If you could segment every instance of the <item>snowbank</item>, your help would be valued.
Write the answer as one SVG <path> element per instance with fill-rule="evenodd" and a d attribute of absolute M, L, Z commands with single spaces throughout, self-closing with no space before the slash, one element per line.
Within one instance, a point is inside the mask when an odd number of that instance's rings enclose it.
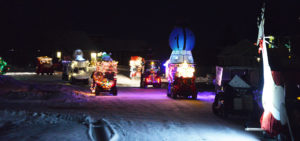
<path fill-rule="evenodd" d="M 0 111 L 0 140 L 31 140 L 29 141 L 38 140 L 48 141 L 53 140 L 70 140 L 74 141 L 89 140 L 89 137 L 87 133 L 88 129 L 88 124 L 84 117 L 84 116 L 65 115 L 61 114 L 47 113 L 33 113 L 22 111 Z"/>
<path fill-rule="evenodd" d="M 86 104 L 94 99 L 89 97 L 90 92 L 85 88 L 78 87 L 58 84 L 35 84 L 37 83 L 27 84 L 23 83 L 9 76 L 0 76 L 0 101 L 3 103 L 34 103 L 43 104 L 49 107 L 76 107 L 85 106 L 90 107 L 94 105 Z"/>

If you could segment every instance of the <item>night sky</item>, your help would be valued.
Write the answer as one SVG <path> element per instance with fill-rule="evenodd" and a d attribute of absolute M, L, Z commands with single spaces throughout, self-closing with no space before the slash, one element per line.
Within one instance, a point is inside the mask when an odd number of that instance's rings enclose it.
<path fill-rule="evenodd" d="M 134 2 L 124 1 L 120 2 L 116 1 L 105 2 L 101 1 L 93 2 L 65 1 L 19 1 L 8 0 L 4 1 L 0 1 L 1 25 L 1 48 L 10 49 L 10 48 L 21 49 L 42 48 L 45 43 L 44 37 L 48 32 L 55 31 L 83 31 L 90 35 L 101 35 L 106 37 L 122 39 L 143 40 L 147 41 L 154 50 L 170 51 L 168 44 L 168 36 L 176 24 L 181 23 L 187 24 L 194 32 L 196 36 L 196 51 L 205 50 L 211 48 L 218 48 L 234 44 L 243 39 L 247 39 L 255 43 L 257 36 L 257 16 L 259 15 L 262 4 L 262 0 L 237 0 L 193 1 L 161 1 L 157 2 L 151 1 L 144 1 Z M 283 36 L 290 35 L 299 35 L 300 21 L 300 0 L 289 0 L 278 2 L 268 2 L 266 6 L 266 33 L 270 34 Z"/>

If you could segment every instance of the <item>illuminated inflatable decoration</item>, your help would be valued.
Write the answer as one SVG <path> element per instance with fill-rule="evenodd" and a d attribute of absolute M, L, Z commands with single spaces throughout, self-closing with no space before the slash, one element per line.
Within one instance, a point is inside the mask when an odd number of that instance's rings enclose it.
<path fill-rule="evenodd" d="M 192 31 L 189 29 L 185 27 L 176 27 L 171 33 L 169 39 L 169 44 L 172 50 L 172 52 L 169 60 L 164 64 L 166 68 L 166 73 L 168 80 L 169 84 L 168 88 L 167 95 L 173 98 L 182 97 L 187 97 L 191 96 L 192 99 L 197 99 L 197 93 L 195 83 L 195 77 L 194 72 L 195 74 L 194 60 L 191 52 L 194 47 L 195 43 L 195 37 Z"/>
<path fill-rule="evenodd" d="M 182 63 L 185 61 L 188 63 L 194 63 L 193 57 L 191 51 L 194 47 L 195 43 L 195 37 L 193 33 L 190 29 L 183 27 L 176 27 L 171 33 L 170 37 L 169 38 L 169 44 L 172 50 L 173 50 L 170 59 L 170 63 Z"/>
<path fill-rule="evenodd" d="M 76 51 L 75 49 L 73 56 L 76 61 L 85 61 L 85 59 L 83 57 L 83 53 L 81 49 L 77 49 Z"/>
<path fill-rule="evenodd" d="M 144 60 L 145 59 L 139 56 L 131 56 L 130 63 L 129 61 L 130 69 L 130 78 L 142 77 L 141 76 L 141 71 Z"/>
<path fill-rule="evenodd" d="M 285 105 L 285 98 L 284 89 L 281 83 L 280 82 L 280 74 L 281 76 L 280 72 L 274 71 L 272 71 L 269 64 L 267 48 L 267 43 L 270 43 L 266 40 L 270 38 L 271 38 L 271 41 L 273 37 L 266 37 L 264 33 L 264 24 L 265 20 L 264 15 L 264 8 L 262 8 L 262 13 L 259 25 L 258 27 L 259 29 L 257 44 L 259 46 L 259 50 L 262 54 L 263 62 L 263 69 L 264 83 L 262 95 L 262 104 L 264 109 L 264 113 L 261 117 L 261 128 L 266 131 L 269 135 L 274 136 L 280 134 L 283 125 L 286 125 L 287 121 L 287 117 Z"/>
<path fill-rule="evenodd" d="M 74 59 L 72 61 L 68 60 L 64 60 L 62 61 L 63 67 L 62 79 L 65 80 L 69 81 L 72 83 L 81 82 L 88 83 L 89 77 L 90 76 L 89 67 L 90 62 L 83 57 L 83 53 L 82 50 L 78 49 L 74 51 L 73 56 Z"/>

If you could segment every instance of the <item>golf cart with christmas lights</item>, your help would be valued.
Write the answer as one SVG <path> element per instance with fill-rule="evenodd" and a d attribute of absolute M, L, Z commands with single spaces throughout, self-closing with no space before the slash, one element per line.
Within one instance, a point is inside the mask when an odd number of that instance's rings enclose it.
<path fill-rule="evenodd" d="M 1 56 L 0 58 L 0 75 L 2 75 L 6 73 L 6 72 L 10 70 L 10 68 L 7 64 L 2 58 Z"/>
<path fill-rule="evenodd" d="M 161 86 L 161 74 L 160 65 L 160 61 L 156 60 L 146 60 L 142 68 L 142 72 L 140 86 L 142 88 L 147 88 L 148 85 L 151 85 L 156 88 L 160 88 Z"/>
<path fill-rule="evenodd" d="M 130 69 L 130 76 L 131 80 L 133 78 L 141 77 L 141 74 L 142 66 L 144 62 L 144 58 L 143 58 L 139 56 L 131 56 L 130 63 L 129 61 Z"/>
<path fill-rule="evenodd" d="M 40 56 L 42 57 L 37 57 L 37 63 L 36 72 L 39 76 L 39 74 L 43 75 L 45 74 L 49 75 L 53 75 L 54 71 L 53 63 L 52 62 L 52 58 L 45 56 Z"/>
<path fill-rule="evenodd" d="M 79 82 L 83 82 L 87 84 L 89 83 L 89 77 L 90 75 L 89 68 L 88 68 L 90 63 L 89 62 L 89 61 L 83 58 L 83 54 L 82 50 L 78 49 L 76 51 L 75 49 L 73 56 L 75 58 L 71 62 L 67 60 L 63 61 L 64 70 L 63 71 L 63 75 L 65 75 L 67 76 L 67 80 L 71 82 L 72 83 Z M 65 78 L 64 76 L 63 78 Z"/>
<path fill-rule="evenodd" d="M 91 84 L 91 90 L 93 94 L 94 92 L 96 96 L 100 95 L 100 93 L 107 92 L 115 96 L 117 95 L 117 85 L 116 87 L 117 81 L 116 77 L 117 73 L 117 66 L 118 62 L 111 59 L 109 55 L 105 53 L 103 53 L 99 58 L 96 64 L 96 70 L 92 73 L 91 77 L 93 81 Z"/>
<path fill-rule="evenodd" d="M 187 98 L 190 97 L 193 99 L 197 99 L 197 91 L 195 83 L 195 66 L 193 58 L 191 51 L 194 47 L 195 39 L 194 35 L 190 29 L 183 27 L 176 27 L 172 32 L 170 36 L 169 42 L 172 49 L 173 50 L 170 59 L 166 65 L 165 64 L 166 68 L 167 76 L 169 84 L 168 85 L 167 96 L 171 97 L 175 99 L 179 97 Z"/>
<path fill-rule="evenodd" d="M 254 67 L 229 66 L 226 67 L 216 66 L 216 70 L 215 91 L 216 95 L 214 101 L 212 105 L 212 109 L 215 115 L 219 115 L 225 117 L 229 114 L 248 115 L 253 114 L 254 106 L 256 105 L 254 99 L 255 95 L 259 95 L 260 94 L 257 88 L 260 83 L 259 73 L 259 69 Z"/>

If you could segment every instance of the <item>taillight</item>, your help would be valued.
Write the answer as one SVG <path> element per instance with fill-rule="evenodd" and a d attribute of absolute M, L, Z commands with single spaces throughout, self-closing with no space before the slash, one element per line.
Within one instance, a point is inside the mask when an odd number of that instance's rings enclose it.
<path fill-rule="evenodd" d="M 109 83 L 110 87 L 113 87 L 115 85 L 114 81 L 112 81 Z"/>
<path fill-rule="evenodd" d="M 147 77 L 146 80 L 146 82 L 151 82 L 151 78 L 149 77 Z"/>
<path fill-rule="evenodd" d="M 160 78 L 157 78 L 157 83 L 160 83 Z"/>

